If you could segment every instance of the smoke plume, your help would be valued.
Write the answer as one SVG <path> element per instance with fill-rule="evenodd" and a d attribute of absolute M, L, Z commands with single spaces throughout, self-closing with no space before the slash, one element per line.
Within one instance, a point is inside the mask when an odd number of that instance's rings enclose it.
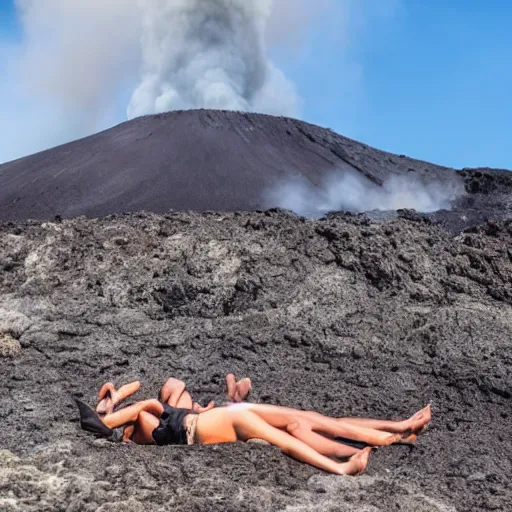
<path fill-rule="evenodd" d="M 297 115 L 299 102 L 294 86 L 268 59 L 266 52 L 265 36 L 273 5 L 272 0 L 140 0 L 143 16 L 142 50 L 143 62 L 143 78 L 133 95 L 128 110 L 128 117 L 133 118 L 144 114 L 191 108 L 206 108 L 264 112 L 272 114 Z"/>
<path fill-rule="evenodd" d="M 355 0 L 235 0 L 15 0 L 21 31 L 19 39 L 0 41 L 0 143 L 0 162 L 72 140 L 112 126 L 135 116 L 176 109 L 209 108 L 243 110 L 300 117 L 300 100 L 294 86 L 268 57 L 271 51 L 297 49 L 307 41 L 309 28 L 338 6 Z"/>
<path fill-rule="evenodd" d="M 332 211 L 341 211 L 360 212 L 376 210 L 387 211 L 401 209 L 413 209 L 420 212 L 431 212 L 443 209 L 450 209 L 453 202 L 465 192 L 462 182 L 454 181 L 448 183 L 425 181 L 418 176 L 408 175 L 398 175 L 390 177 L 381 187 L 359 173 L 347 171 L 329 173 L 320 186 L 316 187 L 304 178 L 291 178 L 265 193 L 264 202 L 266 207 L 278 207 L 293 211 L 299 215 L 310 217 L 318 217 Z"/>
<path fill-rule="evenodd" d="M 130 75 L 134 80 L 140 60 L 139 38 L 140 34 L 140 22 L 134 0 L 16 0 L 24 37 L 19 49 L 17 70 L 24 89 L 29 97 L 70 109 L 70 117 L 77 114 L 86 125 L 84 130 L 94 130 L 115 103 L 119 88 Z"/>

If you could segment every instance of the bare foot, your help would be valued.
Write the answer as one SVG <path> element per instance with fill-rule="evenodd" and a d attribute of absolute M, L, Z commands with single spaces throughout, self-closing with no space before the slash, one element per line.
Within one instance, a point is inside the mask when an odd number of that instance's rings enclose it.
<path fill-rule="evenodd" d="M 403 436 L 403 434 L 399 433 L 387 433 L 388 435 L 385 437 L 377 444 L 374 446 L 389 446 L 395 443 L 402 442 Z M 387 432 L 381 431 L 384 434 Z"/>
<path fill-rule="evenodd" d="M 370 446 L 359 451 L 355 454 L 345 463 L 340 464 L 340 474 L 345 475 L 357 475 L 362 473 L 366 470 L 368 463 L 370 454 L 372 450 Z"/>
<path fill-rule="evenodd" d="M 237 398 L 241 401 L 245 400 L 251 390 L 252 384 L 250 379 L 248 378 L 243 378 L 236 383 L 236 390 L 238 395 Z"/>
<path fill-rule="evenodd" d="M 226 380 L 227 394 L 229 400 L 231 401 L 235 401 L 236 383 L 234 374 L 230 374 L 232 373 L 226 375 Z"/>
<path fill-rule="evenodd" d="M 251 382 L 249 378 L 240 379 L 237 383 L 235 380 L 235 376 L 232 374 L 228 374 L 226 377 L 227 393 L 229 400 L 233 402 L 242 402 L 246 398 L 249 393 L 251 389 Z"/>
<path fill-rule="evenodd" d="M 409 431 L 405 433 L 402 436 L 400 443 L 407 444 L 412 444 L 416 443 L 418 436 L 417 434 L 412 433 Z"/>
<path fill-rule="evenodd" d="M 409 430 L 413 433 L 417 434 L 422 432 L 431 420 L 431 408 L 430 404 L 424 408 L 416 413 L 408 420 L 409 426 Z"/>

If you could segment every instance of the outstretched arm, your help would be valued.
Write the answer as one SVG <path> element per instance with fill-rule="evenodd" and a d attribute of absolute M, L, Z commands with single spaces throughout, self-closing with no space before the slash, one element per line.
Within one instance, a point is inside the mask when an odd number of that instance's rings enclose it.
<path fill-rule="evenodd" d="M 140 381 L 134 381 L 134 382 L 121 386 L 117 392 L 117 400 L 114 400 L 114 405 L 121 402 L 133 394 L 137 392 L 140 388 Z"/>
<path fill-rule="evenodd" d="M 151 399 L 149 400 L 141 401 L 110 414 L 108 414 L 102 418 L 103 423 L 110 428 L 116 428 L 134 423 L 138 418 L 139 414 L 143 411 L 149 412 L 158 418 L 160 417 L 164 410 L 162 405 L 157 399 Z"/>

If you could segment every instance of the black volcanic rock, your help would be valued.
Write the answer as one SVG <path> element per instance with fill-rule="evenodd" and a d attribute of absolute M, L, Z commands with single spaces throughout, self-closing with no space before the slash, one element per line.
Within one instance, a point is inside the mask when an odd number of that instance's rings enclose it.
<path fill-rule="evenodd" d="M 379 151 L 321 128 L 289 119 L 226 112 L 188 111 L 138 119 L 82 140 L 0 166 L 0 511 L 97 511 L 284 510 L 360 512 L 398 510 L 425 512 L 512 510 L 511 334 L 512 318 L 512 175 L 506 171 L 467 169 L 457 171 Z M 201 447 L 149 447 L 108 443 L 80 430 L 74 396 L 92 404 L 100 385 L 108 379 L 120 384 L 138 378 L 144 386 L 135 398 L 154 397 L 168 375 L 184 379 L 197 399 L 223 401 L 222 378 L 228 371 L 253 378 L 252 400 L 317 410 L 335 416 L 405 417 L 432 400 L 434 421 L 414 448 L 396 446 L 373 453 L 367 474 L 357 478 L 332 476 L 294 461 L 270 447 L 241 444 Z M 411 210 L 357 214 L 331 213 L 319 220 L 308 220 L 277 209 L 260 212 L 219 212 L 259 209 L 264 189 L 295 172 L 317 186 L 332 167 L 359 172 L 379 186 L 390 176 L 412 174 L 443 183 L 462 177 L 468 191 L 451 208 L 425 215 Z M 218 210 L 187 213 L 168 210 Z M 76 215 L 108 216 L 90 220 Z M 155 213 L 124 213 L 143 209 Z"/>
<path fill-rule="evenodd" d="M 456 237 L 429 218 L 404 210 L 397 218 L 374 220 L 362 215 L 332 214 L 313 222 L 275 209 L 264 213 L 210 213 L 128 214 L 104 218 L 0 224 L 0 510 L 5 511 L 165 511 L 283 510 L 360 512 L 397 510 L 425 512 L 512 510 L 511 334 L 512 316 L 512 222 L 488 222 Z M 434 422 L 415 447 L 393 446 L 373 453 L 367 474 L 356 478 L 329 475 L 282 455 L 276 448 L 243 444 L 187 447 L 150 447 L 109 443 L 81 431 L 73 394 L 92 405 L 100 384 L 110 379 L 119 384 L 139 378 L 143 386 L 136 398 L 156 396 L 160 385 L 170 375 L 185 379 L 197 400 L 222 399 L 223 375 L 229 371 L 253 378 L 252 400 L 315 409 L 332 415 L 405 417 L 432 400 Z"/>
<path fill-rule="evenodd" d="M 32 219 L 49 220 L 57 216 L 69 218 L 81 215 L 92 217 L 143 210 L 162 214 L 170 210 L 222 211 L 255 210 L 263 208 L 263 191 L 291 175 L 303 177 L 318 186 L 327 172 L 333 169 L 352 170 L 379 184 L 391 175 L 412 173 L 440 182 L 453 180 L 455 170 L 377 150 L 322 128 L 292 119 L 242 113 L 201 110 L 178 112 L 135 119 L 98 134 L 0 166 L 0 220 L 8 221 Z M 486 195 L 497 187 L 510 186 L 512 179 L 507 174 L 496 180 L 493 171 L 482 170 L 478 179 L 472 174 L 469 178 L 468 192 Z"/>

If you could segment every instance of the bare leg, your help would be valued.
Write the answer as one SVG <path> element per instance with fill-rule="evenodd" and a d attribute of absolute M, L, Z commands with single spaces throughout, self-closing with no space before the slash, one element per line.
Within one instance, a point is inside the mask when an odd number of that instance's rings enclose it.
<path fill-rule="evenodd" d="M 315 412 L 301 411 L 289 408 L 268 405 L 256 404 L 238 404 L 230 407 L 240 409 L 242 408 L 251 410 L 271 425 L 277 428 L 287 428 L 290 424 L 298 423 L 303 428 L 317 432 L 326 434 L 332 437 L 341 437 L 363 442 L 373 446 L 384 446 L 392 444 L 401 440 L 402 434 L 391 434 L 387 432 L 339 422 L 335 419 L 327 417 Z"/>
<path fill-rule="evenodd" d="M 403 433 L 410 429 L 408 427 L 406 421 L 392 421 L 371 419 L 361 418 L 338 418 L 335 420 L 341 424 L 348 424 L 356 426 L 394 433 Z"/>
<path fill-rule="evenodd" d="M 234 410 L 231 414 L 234 427 L 237 433 L 237 437 L 242 440 L 247 440 L 253 438 L 257 438 L 262 439 L 280 448 L 285 453 L 297 459 L 329 472 L 337 474 L 355 474 L 363 472 L 367 465 L 368 459 L 371 449 L 369 448 L 360 451 L 351 457 L 349 461 L 344 463 L 336 462 L 320 453 L 307 444 L 286 432 L 269 424 L 257 414 L 247 409 L 238 409 L 238 411 Z"/>
<path fill-rule="evenodd" d="M 192 409 L 192 399 L 190 394 L 186 391 L 186 387 L 184 382 L 174 378 L 169 378 L 165 383 L 160 392 L 160 399 L 165 403 L 173 407 Z"/>
<path fill-rule="evenodd" d="M 288 425 L 287 430 L 291 435 L 300 440 L 321 454 L 330 457 L 347 458 L 355 454 L 360 451 L 360 449 L 345 445 L 327 438 L 298 423 Z"/>
<path fill-rule="evenodd" d="M 363 442 L 373 446 L 386 446 L 402 440 L 402 434 L 394 434 L 387 432 L 355 425 L 341 423 L 328 417 L 324 417 L 314 421 L 309 424 L 312 431 L 321 432 L 333 437 L 341 437 Z"/>
<path fill-rule="evenodd" d="M 187 390 L 184 382 L 174 378 L 169 378 L 160 391 L 160 399 L 165 403 L 173 407 L 193 410 L 193 411 L 198 413 L 205 412 L 214 407 L 215 403 L 212 401 L 205 407 L 201 407 L 199 403 L 193 402 L 191 395 Z"/>
<path fill-rule="evenodd" d="M 428 406 L 414 414 L 413 416 L 406 420 L 400 421 L 392 421 L 361 418 L 337 418 L 336 420 L 341 423 L 348 423 L 354 425 L 388 432 L 397 433 L 418 432 L 424 428 L 431 420 L 431 413 L 430 404 Z"/>
<path fill-rule="evenodd" d="M 159 421 L 157 417 L 150 413 L 145 411 L 141 411 L 134 426 L 133 436 L 131 437 L 132 441 L 138 444 L 155 444 L 152 434 L 155 428 L 159 427 Z"/>
<path fill-rule="evenodd" d="M 192 398 L 190 394 L 186 389 L 181 395 L 179 398 L 175 407 L 185 409 L 192 409 L 193 405 Z"/>
<path fill-rule="evenodd" d="M 328 434 L 334 437 L 342 437 L 376 446 L 391 444 L 395 442 L 415 442 L 418 434 L 431 419 L 430 405 L 419 411 L 410 418 L 401 422 L 395 422 L 371 419 L 347 418 L 339 418 L 335 419 L 325 416 L 313 411 L 301 411 L 288 408 L 276 408 L 275 406 L 251 405 L 251 409 L 258 413 L 264 410 L 266 414 L 279 411 L 283 413 L 288 413 L 288 419 L 301 418 L 310 429 Z M 270 418 L 265 417 L 266 420 L 273 424 Z M 333 422 L 338 424 L 338 430 Z"/>

